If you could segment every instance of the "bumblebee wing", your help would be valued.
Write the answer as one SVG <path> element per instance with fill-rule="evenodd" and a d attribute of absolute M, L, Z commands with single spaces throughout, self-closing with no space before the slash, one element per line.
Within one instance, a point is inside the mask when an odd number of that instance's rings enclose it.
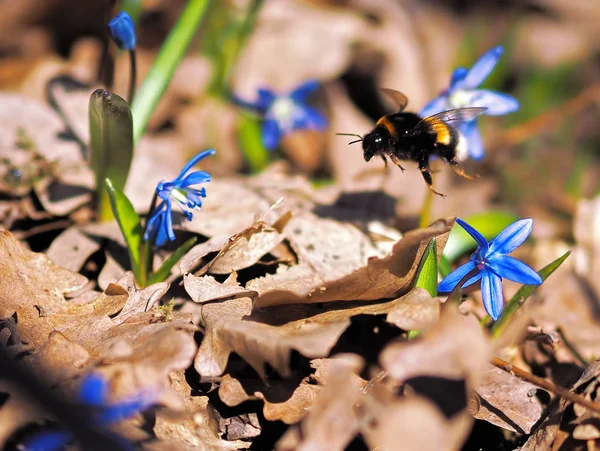
<path fill-rule="evenodd" d="M 423 121 L 430 124 L 434 124 L 442 122 L 453 127 L 457 127 L 463 123 L 470 121 L 486 111 L 488 108 L 476 107 L 469 107 L 467 108 L 461 108 L 449 110 L 424 118 Z"/>
<path fill-rule="evenodd" d="M 408 98 L 402 93 L 398 91 L 386 88 L 382 88 L 381 91 L 386 94 L 388 98 L 398 105 L 398 112 L 402 112 L 406 107 L 408 103 Z"/>

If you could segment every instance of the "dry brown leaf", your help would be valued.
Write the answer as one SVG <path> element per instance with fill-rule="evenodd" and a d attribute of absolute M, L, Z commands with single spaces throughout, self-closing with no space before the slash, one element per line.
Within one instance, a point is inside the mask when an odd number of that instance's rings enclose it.
<path fill-rule="evenodd" d="M 367 264 L 343 276 L 339 274 L 333 279 L 326 273 L 315 271 L 310 263 L 301 263 L 286 270 L 254 280 L 247 284 L 247 288 L 259 291 L 259 296 L 254 303 L 256 307 L 286 304 L 300 304 L 350 300 L 374 300 L 393 297 L 407 292 L 410 288 L 423 252 L 429 240 L 434 237 L 441 237 L 437 240 L 439 255 L 448 236 L 440 236 L 448 233 L 453 223 L 452 219 L 437 221 L 426 229 L 418 229 L 406 233 L 402 239 L 395 244 L 391 252 L 383 258 L 373 257 L 368 260 Z"/>
<path fill-rule="evenodd" d="M 82 232 L 78 227 L 70 227 L 53 240 L 46 253 L 51 260 L 56 264 L 66 269 L 76 272 L 80 270 L 91 255 L 100 249 L 100 243 Z"/>
<path fill-rule="evenodd" d="M 324 379 L 324 387 L 320 392 L 310 412 L 300 425 L 288 429 L 275 448 L 279 451 L 298 450 L 296 451 L 330 451 L 343 450 L 356 434 L 359 427 L 358 420 L 354 410 L 354 405 L 361 399 L 363 382 L 357 375 L 363 367 L 363 360 L 355 355 L 348 354 L 333 358 L 329 364 Z"/>
<path fill-rule="evenodd" d="M 549 415 L 530 437 L 521 449 L 525 451 L 535 451 L 541 449 L 586 449 L 586 441 L 591 440 L 592 446 L 599 446 L 596 437 L 600 428 L 597 415 L 584 407 L 575 405 L 570 401 L 563 398 L 554 408 Z M 600 360 L 595 360 L 584 372 L 580 378 L 571 389 L 571 391 L 580 394 L 590 401 L 597 401 L 600 388 Z"/>
<path fill-rule="evenodd" d="M 477 419 L 485 420 L 500 427 L 522 434 L 529 434 L 532 428 L 539 420 L 542 414 L 543 407 L 536 396 L 537 386 L 517 378 L 497 368 L 491 368 L 483 373 L 481 381 L 477 388 L 477 392 L 480 398 L 480 406 L 478 412 L 473 416 Z"/>
<path fill-rule="evenodd" d="M 192 390 L 187 383 L 183 372 L 179 371 L 171 373 L 169 377 L 171 386 L 180 398 L 184 408 L 183 415 L 172 416 L 162 411 L 158 411 L 154 431 L 158 441 L 153 443 L 148 449 L 158 450 L 171 449 L 175 450 L 202 449 L 207 451 L 234 450 L 243 448 L 245 444 L 222 440 L 218 433 L 217 421 L 208 404 L 208 397 L 192 395 Z"/>
<path fill-rule="evenodd" d="M 46 255 L 29 251 L 10 233 L 0 230 L 0 319 L 8 319 L 16 314 L 16 322 L 21 341 L 33 348 L 41 346 L 47 339 L 53 328 L 47 317 L 61 311 L 66 307 L 65 294 L 74 292 L 86 285 L 87 279 L 80 275 L 59 267 L 53 263 Z"/>
<path fill-rule="evenodd" d="M 2 382 L 0 385 L 0 396 L 7 395 L 7 399 L 0 407 L 0 444 L 4 445 L 11 435 L 21 428 L 32 422 L 41 420 L 46 417 L 43 411 L 36 405 L 29 398 L 12 386 Z"/>
<path fill-rule="evenodd" d="M 223 301 L 243 297 L 248 297 L 253 298 L 258 294 L 254 291 L 248 290 L 236 284 L 222 284 L 218 282 L 211 276 L 196 277 L 188 273 L 184 278 L 184 287 L 194 302 L 203 303 L 211 301 Z"/>
<path fill-rule="evenodd" d="M 263 318 L 252 318 L 252 300 L 248 298 L 240 298 L 221 302 L 202 304 L 202 319 L 206 329 L 206 334 L 200 346 L 194 365 L 200 375 L 207 378 L 221 375 L 225 369 L 230 353 L 234 352 L 241 356 L 264 380 L 265 376 L 265 363 L 270 364 L 283 378 L 290 375 L 289 363 L 292 350 L 296 350 L 306 357 L 319 358 L 326 356 L 350 323 L 348 319 L 322 324 L 308 319 L 291 322 L 278 326 L 258 322 Z"/>
<path fill-rule="evenodd" d="M 195 246 L 184 256 L 183 256 L 179 262 L 179 267 L 181 274 L 185 275 L 192 271 L 196 267 L 198 266 L 204 257 L 211 253 L 219 251 L 229 242 L 229 236 L 217 235 L 202 243 Z"/>
<path fill-rule="evenodd" d="M 479 380 L 490 355 L 490 347 L 480 325 L 474 317 L 463 317 L 453 308 L 448 308 L 442 315 L 439 323 L 419 339 L 412 341 L 399 341 L 391 343 L 383 350 L 380 359 L 383 367 L 391 377 L 401 383 L 411 378 L 419 376 L 433 376 L 454 379 L 467 379 L 471 388 L 475 388 L 474 384 Z"/>
<path fill-rule="evenodd" d="M 262 380 L 237 378 L 229 374 L 225 375 L 220 382 L 219 391 L 219 397 L 227 406 L 236 406 L 248 400 L 264 400 L 263 414 L 268 421 L 282 421 L 287 424 L 293 424 L 299 422 L 306 414 L 313 404 L 316 397 L 321 388 L 320 384 L 325 376 L 332 361 L 331 359 L 316 359 L 311 362 L 311 367 L 315 368 L 315 373 L 301 379 L 297 378 L 280 381 L 275 380 L 265 384 Z"/>
<path fill-rule="evenodd" d="M 416 397 L 393 400 L 387 392 L 378 396 L 378 390 L 373 390 L 366 396 L 362 397 L 362 403 L 360 407 L 360 431 L 370 449 L 375 449 L 381 451 L 393 451 L 398 449 L 400 442 L 403 450 L 448 450 L 453 448 L 450 443 L 449 423 L 440 410 L 431 402 L 423 398 Z"/>

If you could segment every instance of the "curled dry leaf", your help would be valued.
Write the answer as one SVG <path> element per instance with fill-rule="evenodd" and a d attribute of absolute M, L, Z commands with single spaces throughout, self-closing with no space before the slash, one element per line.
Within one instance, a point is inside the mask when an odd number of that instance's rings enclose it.
<path fill-rule="evenodd" d="M 480 383 L 477 388 L 477 393 L 480 398 L 480 406 L 474 417 L 478 419 L 485 420 L 500 427 L 522 434 L 529 434 L 532 428 L 539 420 L 542 414 L 543 407 L 536 395 L 537 391 L 536 386 L 513 376 L 497 368 L 491 368 L 484 372 Z"/>
<path fill-rule="evenodd" d="M 294 378 L 282 381 L 273 380 L 266 384 L 260 380 L 237 378 L 227 373 L 220 382 L 219 391 L 219 397 L 227 406 L 236 406 L 248 400 L 264 400 L 263 414 L 268 421 L 282 421 L 287 424 L 294 424 L 301 420 L 312 406 L 321 388 L 320 384 L 325 376 L 332 360 L 328 359 L 316 359 L 310 363 L 316 372 L 303 378 Z"/>
<path fill-rule="evenodd" d="M 86 278 L 54 264 L 46 255 L 29 251 L 10 233 L 6 231 L 0 231 L 0 293 L 2 293 L 2 302 L 0 302 L 0 320 L 4 319 L 16 323 L 16 329 L 20 335 L 19 340 L 33 348 L 41 346 L 54 329 L 48 317 L 66 308 L 65 294 L 75 292 L 87 284 Z"/>
<path fill-rule="evenodd" d="M 157 413 L 154 431 L 158 440 L 152 444 L 149 449 L 162 450 L 166 449 L 181 450 L 202 449 L 208 451 L 234 450 L 243 448 L 243 443 L 229 442 L 221 439 L 218 434 L 217 421 L 208 404 L 208 397 L 192 395 L 192 390 L 186 381 L 184 372 L 179 371 L 171 373 L 169 377 L 171 386 L 180 398 L 185 410 L 179 415 L 173 415 L 163 411 Z"/>
<path fill-rule="evenodd" d="M 254 291 L 248 290 L 236 284 L 222 284 L 218 282 L 211 276 L 196 277 L 188 273 L 184 278 L 184 287 L 194 302 L 202 303 L 210 301 L 224 301 L 230 299 L 234 299 L 242 297 L 248 297 L 253 298 L 258 294 Z"/>
<path fill-rule="evenodd" d="M 252 310 L 252 300 L 246 297 L 202 305 L 202 319 L 206 329 L 205 336 L 198 351 L 194 366 L 200 375 L 207 378 L 221 375 L 225 369 L 229 355 L 234 352 L 241 356 L 264 380 L 265 376 L 265 363 L 270 364 L 283 378 L 291 375 L 289 365 L 292 349 L 311 359 L 325 357 L 349 324 L 349 319 L 322 324 L 309 319 L 290 322 L 277 326 L 259 322 L 260 318 L 250 317 Z"/>
<path fill-rule="evenodd" d="M 363 366 L 363 362 L 361 358 L 355 355 L 346 354 L 332 359 L 324 376 L 324 387 L 320 392 L 310 412 L 305 418 L 300 425 L 289 428 L 277 444 L 277 451 L 295 450 L 300 451 L 330 451 L 343 450 L 356 434 L 359 427 L 358 420 L 354 410 L 355 404 L 359 402 L 364 381 L 357 376 Z"/>
<path fill-rule="evenodd" d="M 313 262 L 303 262 L 286 270 L 249 282 L 247 288 L 260 292 L 255 302 L 256 307 L 286 304 L 301 304 L 353 300 L 374 300 L 394 297 L 407 292 L 411 286 L 426 245 L 431 238 L 438 237 L 438 254 L 440 254 L 454 220 L 450 219 L 437 221 L 428 228 L 414 230 L 406 233 L 403 238 L 396 243 L 390 253 L 384 257 L 371 257 L 366 264 L 342 275 L 336 272 L 333 278 L 315 268 Z M 330 269 L 327 261 L 320 270 Z"/>

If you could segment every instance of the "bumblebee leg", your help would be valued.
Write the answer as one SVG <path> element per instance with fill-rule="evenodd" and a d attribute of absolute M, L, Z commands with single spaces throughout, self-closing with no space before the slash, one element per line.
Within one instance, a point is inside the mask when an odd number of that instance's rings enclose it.
<path fill-rule="evenodd" d="M 404 172 L 405 170 L 400 163 L 402 161 L 395 155 L 391 154 L 389 156 L 393 163 L 397 166 Z"/>
<path fill-rule="evenodd" d="M 432 177 L 427 167 L 428 160 L 421 160 L 419 164 L 419 168 L 426 183 L 429 189 L 435 194 L 440 196 L 444 198 L 447 196 L 437 191 L 433 188 L 433 182 Z"/>
<path fill-rule="evenodd" d="M 389 168 L 387 159 L 385 155 L 381 154 L 381 157 L 384 162 L 385 166 L 385 174 L 388 174 L 389 172 Z"/>
<path fill-rule="evenodd" d="M 468 180 L 472 180 L 477 177 L 466 174 L 463 169 L 459 166 L 457 162 L 453 160 L 447 160 L 448 163 L 454 172 L 458 175 Z"/>

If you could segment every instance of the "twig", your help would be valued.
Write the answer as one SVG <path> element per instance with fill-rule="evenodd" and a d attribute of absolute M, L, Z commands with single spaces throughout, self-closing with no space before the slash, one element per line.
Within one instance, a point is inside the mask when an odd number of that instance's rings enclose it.
<path fill-rule="evenodd" d="M 494 356 L 490 363 L 514 376 L 531 383 L 543 389 L 553 393 L 574 403 L 579 404 L 596 412 L 596 413 L 600 413 L 600 403 L 591 401 L 578 394 L 572 392 L 565 388 L 559 386 L 542 378 L 536 376 L 519 368 L 514 366 L 510 363 Z"/>

